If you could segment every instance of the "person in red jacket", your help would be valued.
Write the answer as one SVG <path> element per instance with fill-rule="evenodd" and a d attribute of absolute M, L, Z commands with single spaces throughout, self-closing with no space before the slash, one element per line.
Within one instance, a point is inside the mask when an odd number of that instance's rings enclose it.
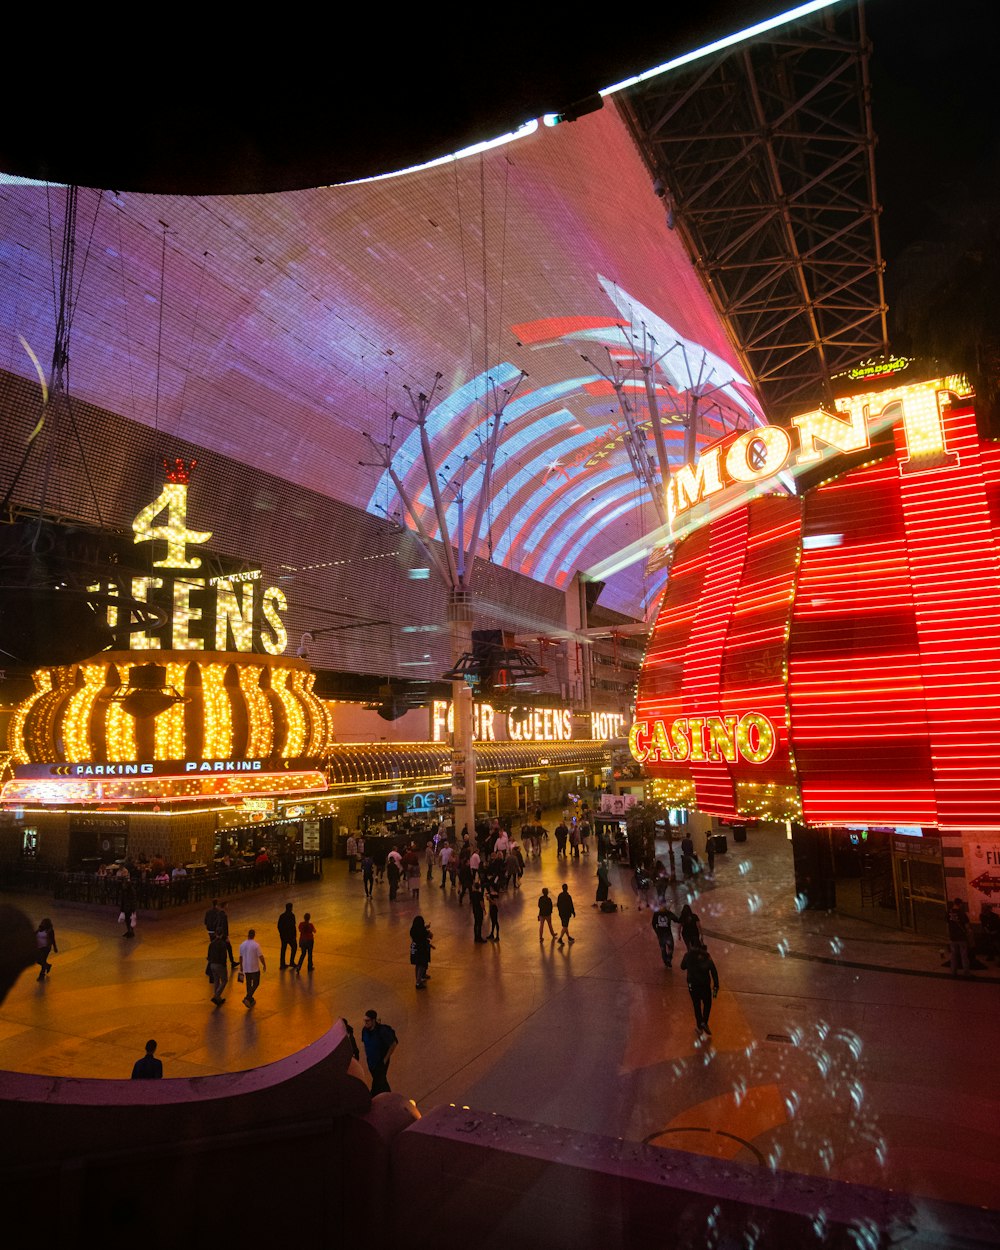
<path fill-rule="evenodd" d="M 308 971 L 312 972 L 314 968 L 313 958 L 314 940 L 316 928 L 311 922 L 310 913 L 305 913 L 303 920 L 298 924 L 299 940 L 299 959 L 295 970 L 300 973 L 303 963 L 308 957 Z"/>

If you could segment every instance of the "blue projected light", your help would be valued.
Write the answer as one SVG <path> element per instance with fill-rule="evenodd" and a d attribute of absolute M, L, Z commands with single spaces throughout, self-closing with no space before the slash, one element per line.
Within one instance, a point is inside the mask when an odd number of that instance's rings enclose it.
<path fill-rule="evenodd" d="M 578 538 L 569 548 L 553 557 L 552 563 L 558 565 L 557 572 L 571 572 L 578 557 L 592 540 L 592 535 L 588 526 L 583 525 L 583 538 Z M 643 491 L 633 490 L 631 497 L 611 511 L 601 516 L 601 525 L 609 524 L 624 514 L 641 506 Z M 537 568 L 537 576 L 545 576 L 542 572 L 543 562 Z"/>
<path fill-rule="evenodd" d="M 635 479 L 630 466 L 615 466 L 598 473 L 589 475 L 559 497 L 559 518 L 561 522 L 557 531 L 565 534 L 568 522 L 573 524 L 572 510 L 587 495 L 599 492 L 601 488 L 606 488 L 619 481 L 624 489 L 635 489 Z M 524 541 L 524 552 L 531 555 L 539 545 L 544 535 L 554 527 L 552 521 L 546 526 L 540 526 Z M 550 550 L 542 558 L 531 574 L 540 580 L 550 571 L 555 560 L 555 553 Z M 621 497 L 622 490 L 611 491 L 609 501 Z"/>
<path fill-rule="evenodd" d="M 504 423 L 510 423 L 540 407 L 556 401 L 596 380 L 596 375 L 588 375 L 581 378 L 573 378 L 555 383 L 518 397 L 511 401 L 504 413 Z M 501 444 L 504 452 L 524 447 L 539 436 L 539 421 L 506 433 Z M 464 436 L 456 446 L 448 450 L 448 457 L 461 459 L 478 454 L 481 450 L 480 427 Z M 433 501 L 428 484 L 419 496 L 419 502 L 426 507 L 431 508 Z M 576 419 L 563 408 L 562 413 L 571 421 Z M 550 432 L 556 427 L 547 424 L 544 432 Z M 435 413 L 430 413 L 428 419 L 429 426 Z"/>

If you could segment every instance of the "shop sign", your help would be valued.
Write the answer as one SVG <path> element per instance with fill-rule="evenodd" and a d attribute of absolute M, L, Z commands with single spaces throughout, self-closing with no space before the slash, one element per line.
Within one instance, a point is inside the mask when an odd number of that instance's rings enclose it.
<path fill-rule="evenodd" d="M 129 827 L 129 817 L 125 815 L 105 813 L 89 814 L 81 814 L 75 813 L 70 815 L 69 826 L 69 831 L 73 833 L 95 831 L 106 832 L 115 830 L 127 832 Z"/>
<path fill-rule="evenodd" d="M 304 820 L 302 827 L 302 847 L 304 852 L 320 852 L 320 820 Z"/>
<path fill-rule="evenodd" d="M 596 741 L 608 741 L 624 737 L 626 730 L 627 720 L 625 716 L 620 714 L 604 712 L 591 712 L 591 738 Z"/>
<path fill-rule="evenodd" d="M 526 707 L 527 716 L 516 718 L 507 712 L 499 712 L 487 703 L 473 703 L 473 736 L 476 741 L 520 741 L 553 742 L 570 741 L 573 737 L 572 709 L 568 707 L 558 708 Z M 453 733 L 453 705 L 447 700 L 433 700 L 430 710 L 431 740 L 435 742 L 448 741 Z M 498 734 L 498 721 L 506 728 L 506 734 Z"/>
<path fill-rule="evenodd" d="M 966 872 L 969 888 L 980 903 L 989 902 L 1000 905 L 1000 844 L 972 843 L 965 846 L 966 862 Z"/>
<path fill-rule="evenodd" d="M 638 763 L 701 762 L 735 762 L 740 757 L 752 764 L 763 764 L 773 757 L 778 735 L 771 721 L 760 712 L 748 712 L 739 717 L 732 715 L 703 715 L 677 718 L 671 723 L 659 719 L 635 721 L 629 733 L 629 750 Z"/>

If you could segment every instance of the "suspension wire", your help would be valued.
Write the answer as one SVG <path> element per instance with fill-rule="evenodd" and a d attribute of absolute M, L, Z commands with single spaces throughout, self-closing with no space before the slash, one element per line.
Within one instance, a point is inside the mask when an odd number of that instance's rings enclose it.
<path fill-rule="evenodd" d="M 460 241 L 469 338 L 471 369 L 472 376 L 474 379 L 477 373 L 475 355 L 474 336 L 471 315 L 471 300 L 465 242 L 465 232 L 460 189 L 458 169 L 459 162 L 455 161 L 453 165 L 454 178 Z"/>
<path fill-rule="evenodd" d="M 194 346 L 201 306 L 206 274 L 205 258 L 210 254 L 204 252 L 199 270 L 199 284 L 186 362 L 182 379 L 182 387 L 179 402 L 178 416 L 183 417 L 185 403 L 187 383 L 191 367 Z"/>
<path fill-rule="evenodd" d="M 117 205 L 116 221 L 118 234 L 118 243 L 119 269 L 121 277 L 122 297 L 125 322 L 126 342 L 128 349 L 128 363 L 132 419 L 136 419 L 136 402 L 133 363 L 133 355 L 131 345 L 131 331 L 129 322 L 127 292 L 122 227 L 123 207 L 120 201 Z"/>

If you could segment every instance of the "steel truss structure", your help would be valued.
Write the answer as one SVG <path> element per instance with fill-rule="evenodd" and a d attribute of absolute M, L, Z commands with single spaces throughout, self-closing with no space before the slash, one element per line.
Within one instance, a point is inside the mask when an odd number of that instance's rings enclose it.
<path fill-rule="evenodd" d="M 668 222 L 681 232 L 705 284 L 728 327 L 770 419 L 779 421 L 818 403 L 832 403 L 831 376 L 858 362 L 888 352 L 868 68 L 869 48 L 861 3 L 821 11 L 809 20 L 699 62 L 686 71 L 658 77 L 624 95 L 619 104 L 666 205 Z"/>

